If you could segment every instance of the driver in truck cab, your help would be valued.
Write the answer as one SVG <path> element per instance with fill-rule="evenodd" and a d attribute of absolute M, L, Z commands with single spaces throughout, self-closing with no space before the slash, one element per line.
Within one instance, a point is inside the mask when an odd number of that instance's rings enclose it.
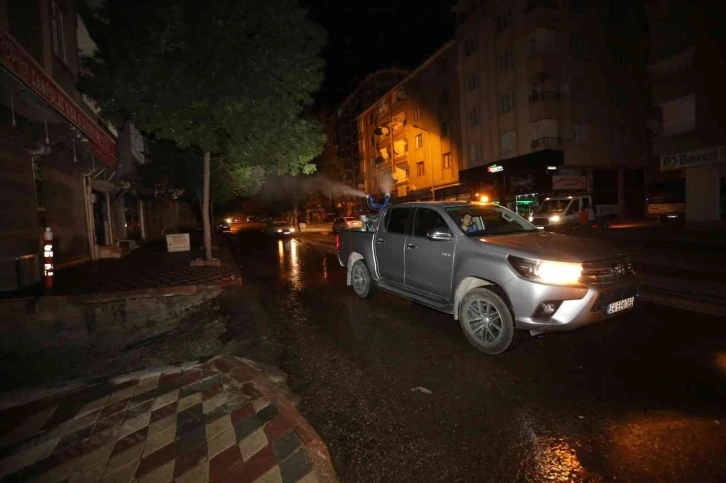
<path fill-rule="evenodd" d="M 461 227 L 464 232 L 473 232 L 477 231 L 477 229 L 473 221 L 473 217 L 470 213 L 466 213 L 462 218 L 462 223 Z"/>

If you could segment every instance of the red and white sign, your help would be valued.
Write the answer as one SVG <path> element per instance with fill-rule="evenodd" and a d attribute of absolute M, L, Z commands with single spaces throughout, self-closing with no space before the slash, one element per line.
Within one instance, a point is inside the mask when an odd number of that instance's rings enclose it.
<path fill-rule="evenodd" d="M 63 116 L 89 138 L 91 152 L 110 168 L 117 169 L 117 150 L 115 140 L 110 136 L 67 94 L 63 90 L 8 33 L 0 28 L 0 61 L 4 67 L 40 97 L 51 105 Z"/>
<path fill-rule="evenodd" d="M 588 185 L 588 181 L 587 176 L 552 176 L 552 186 L 553 190 L 574 190 L 583 191 L 587 190 Z"/>

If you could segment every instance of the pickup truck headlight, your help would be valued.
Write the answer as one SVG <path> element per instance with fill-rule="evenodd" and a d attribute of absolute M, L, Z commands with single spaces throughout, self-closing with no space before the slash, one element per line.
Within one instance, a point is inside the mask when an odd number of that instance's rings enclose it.
<path fill-rule="evenodd" d="M 553 285 L 578 285 L 582 271 L 582 265 L 578 263 L 571 263 L 531 260 L 513 256 L 509 256 L 509 261 L 513 268 L 522 276 L 533 281 L 544 284 Z"/>
<path fill-rule="evenodd" d="M 561 219 L 562 218 L 558 215 L 555 215 L 549 218 L 550 223 L 551 222 L 556 223 L 560 221 Z"/>

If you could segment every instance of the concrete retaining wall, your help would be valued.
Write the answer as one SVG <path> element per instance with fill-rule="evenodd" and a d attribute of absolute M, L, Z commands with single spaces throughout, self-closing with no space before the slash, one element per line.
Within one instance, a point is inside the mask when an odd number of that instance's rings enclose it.
<path fill-rule="evenodd" d="M 219 295 L 221 288 L 216 286 L 187 286 L 79 296 L 75 297 L 61 296 L 44 296 L 37 299 L 20 299 L 0 302 L 0 358 L 8 354 L 25 355 L 51 349 L 79 347 L 91 345 L 98 347 L 124 345 L 151 337 L 174 328 L 185 315 L 205 302 Z"/>

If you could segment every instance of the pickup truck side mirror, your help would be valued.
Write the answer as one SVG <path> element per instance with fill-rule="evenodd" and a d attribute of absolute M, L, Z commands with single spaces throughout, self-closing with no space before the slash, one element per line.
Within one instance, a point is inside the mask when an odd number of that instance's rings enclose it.
<path fill-rule="evenodd" d="M 427 232 L 427 238 L 437 241 L 449 241 L 453 240 L 453 236 L 450 230 L 446 227 L 438 227 L 432 229 Z"/>

